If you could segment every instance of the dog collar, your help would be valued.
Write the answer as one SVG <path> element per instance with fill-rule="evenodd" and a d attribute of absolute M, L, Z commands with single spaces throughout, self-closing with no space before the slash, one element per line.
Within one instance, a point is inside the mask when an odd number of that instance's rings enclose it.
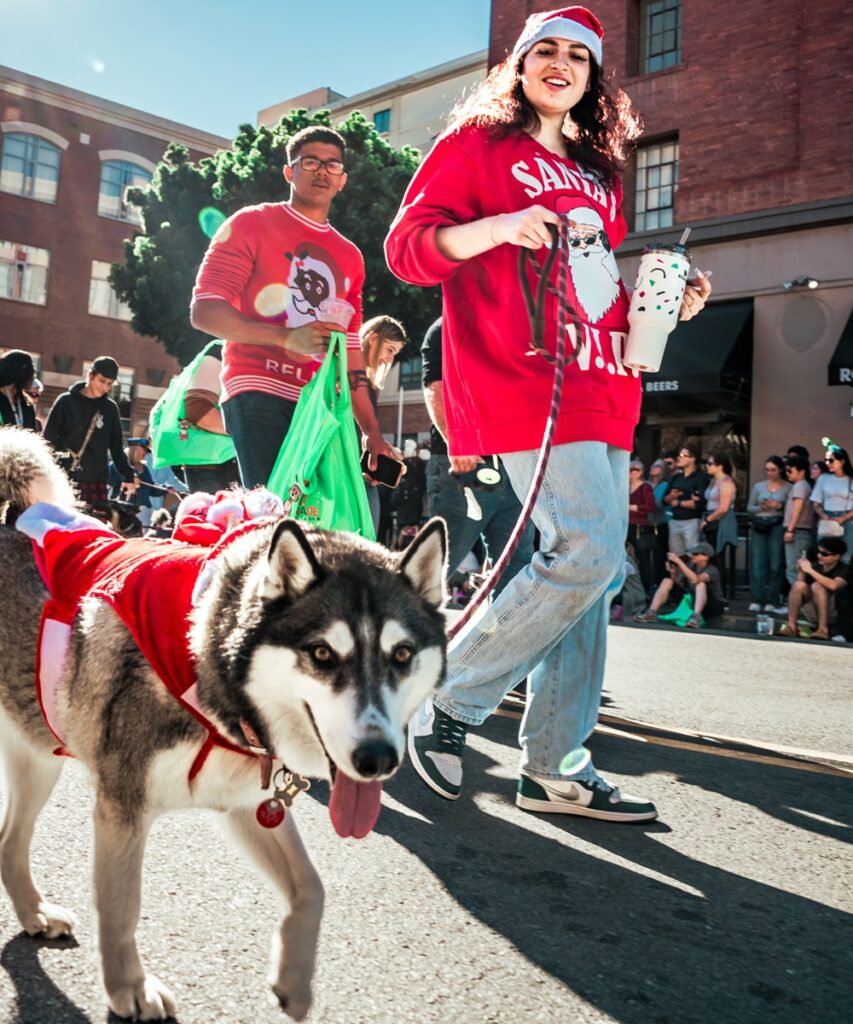
<path fill-rule="evenodd" d="M 276 772 L 273 796 L 261 802 L 256 810 L 256 819 L 264 828 L 275 828 L 284 820 L 286 809 L 292 806 L 293 801 L 299 793 L 310 789 L 310 781 L 297 773 L 289 771 L 282 761 L 282 767 Z M 261 789 L 265 791 L 269 789 L 272 779 L 272 770 L 274 755 L 263 745 L 254 729 L 245 719 L 240 719 L 240 726 L 249 746 L 250 752 L 260 760 Z"/>

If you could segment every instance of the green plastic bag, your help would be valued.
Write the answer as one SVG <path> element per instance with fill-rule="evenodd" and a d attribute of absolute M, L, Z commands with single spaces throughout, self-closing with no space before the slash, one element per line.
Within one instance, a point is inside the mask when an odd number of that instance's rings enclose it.
<path fill-rule="evenodd" d="M 658 621 L 670 622 L 680 627 L 686 627 L 690 618 L 694 613 L 693 597 L 692 594 L 686 594 L 681 600 L 678 606 L 671 612 L 657 617 Z M 700 625 L 704 626 L 705 622 L 704 618 L 700 618 Z"/>
<path fill-rule="evenodd" d="M 291 425 L 266 487 L 284 500 L 287 514 L 327 530 L 344 530 L 374 541 L 375 533 L 362 473 L 347 373 L 345 334 L 333 331 L 327 353 L 319 371 L 302 390 Z"/>
<path fill-rule="evenodd" d="M 185 420 L 184 397 L 196 370 L 211 348 L 222 343 L 219 339 L 210 342 L 178 376 L 174 377 L 151 411 L 149 420 L 151 445 L 154 457 L 154 467 L 178 465 L 220 465 L 237 457 L 233 442 L 229 435 L 211 432 L 188 423 L 183 431 L 180 422 Z"/>

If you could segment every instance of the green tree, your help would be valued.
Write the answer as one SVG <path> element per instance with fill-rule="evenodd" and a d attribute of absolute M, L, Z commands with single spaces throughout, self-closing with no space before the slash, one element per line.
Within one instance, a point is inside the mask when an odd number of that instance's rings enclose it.
<path fill-rule="evenodd" d="M 171 143 L 156 169 L 150 187 L 129 189 L 128 200 L 140 209 L 143 230 L 125 243 L 125 263 L 113 265 L 109 279 L 119 297 L 130 305 L 133 315 L 130 326 L 139 334 L 155 337 L 185 366 L 209 339 L 190 325 L 189 306 L 196 273 L 217 223 L 246 205 L 287 200 L 290 190 L 282 175 L 287 139 L 308 124 L 331 124 L 328 110 L 309 116 L 303 109 L 289 113 L 274 127 L 242 125 L 232 147 L 193 163 L 185 147 Z M 365 262 L 364 317 L 387 313 L 402 320 L 413 342 L 407 355 L 414 354 L 424 331 L 441 310 L 439 289 L 422 290 L 401 283 L 385 266 L 382 242 L 420 157 L 410 146 L 395 151 L 357 111 L 337 127 L 347 142 L 348 183 L 334 202 L 331 214 L 334 226 L 361 248 Z"/>

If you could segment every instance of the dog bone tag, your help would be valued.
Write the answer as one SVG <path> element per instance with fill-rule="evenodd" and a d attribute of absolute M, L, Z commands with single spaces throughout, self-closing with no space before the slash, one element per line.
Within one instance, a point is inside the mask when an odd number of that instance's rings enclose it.
<path fill-rule="evenodd" d="M 285 772 L 282 784 L 276 786 L 274 793 L 274 798 L 282 801 L 287 808 L 291 807 L 295 798 L 302 792 L 310 789 L 310 781 L 297 773 Z"/>

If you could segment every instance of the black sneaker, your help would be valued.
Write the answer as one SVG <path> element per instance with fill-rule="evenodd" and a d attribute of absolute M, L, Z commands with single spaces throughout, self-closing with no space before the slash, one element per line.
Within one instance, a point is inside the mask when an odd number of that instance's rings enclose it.
<path fill-rule="evenodd" d="M 460 794 L 462 778 L 462 755 L 469 726 L 454 719 L 433 705 L 432 700 L 428 700 L 413 715 L 408 727 L 408 752 L 415 770 L 427 785 L 437 793 L 448 800 L 456 800 Z"/>
<path fill-rule="evenodd" d="M 640 822 L 654 820 L 658 815 L 653 803 L 630 796 L 623 797 L 617 787 L 612 786 L 599 776 L 592 782 L 549 779 L 536 780 L 521 774 L 516 797 L 516 805 L 523 809 L 540 813 L 557 813 L 572 814 L 616 822 Z"/>

